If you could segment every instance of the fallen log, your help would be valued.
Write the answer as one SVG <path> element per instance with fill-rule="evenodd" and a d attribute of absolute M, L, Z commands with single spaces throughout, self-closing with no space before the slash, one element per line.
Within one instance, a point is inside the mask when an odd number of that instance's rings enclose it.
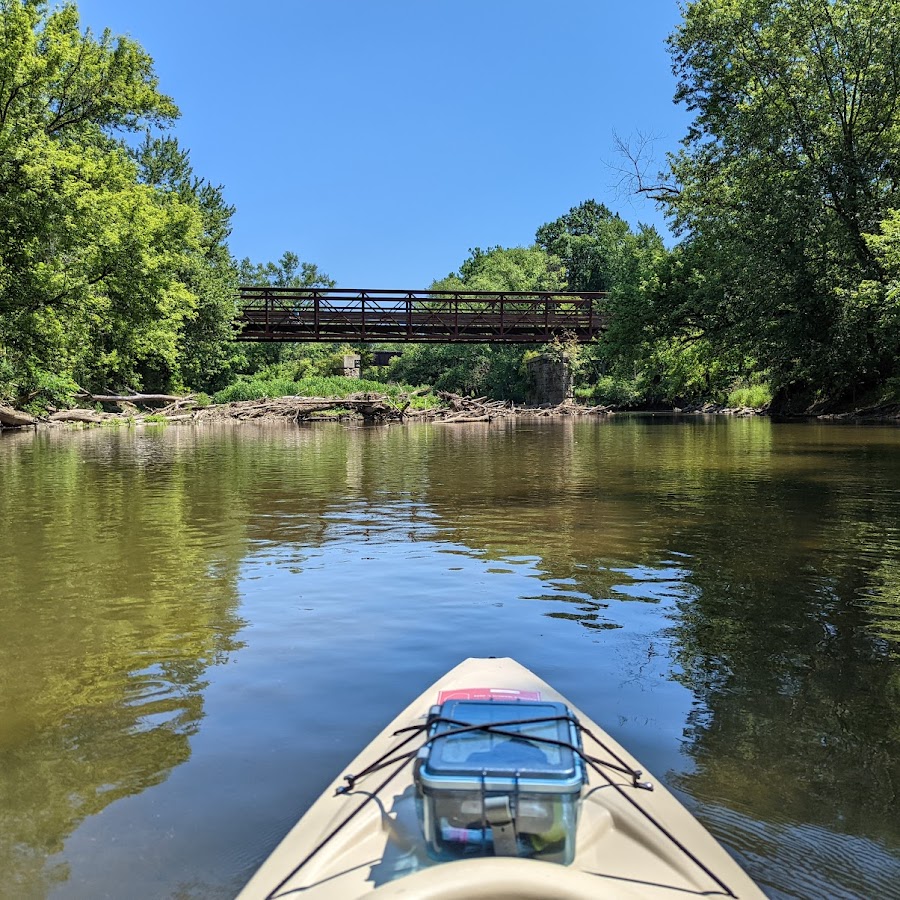
<path fill-rule="evenodd" d="M 185 398 L 181 398 L 157 410 L 158 414 L 169 416 L 180 412 L 188 406 L 196 406 L 197 402 L 195 399 L 189 397 Z M 123 403 L 126 401 L 119 401 Z M 134 405 L 129 403 L 128 405 Z"/>
<path fill-rule="evenodd" d="M 37 424 L 38 420 L 29 414 L 6 406 L 0 406 L 0 425 L 7 427 L 24 427 Z"/>
<path fill-rule="evenodd" d="M 196 411 L 203 418 L 224 416 L 241 420 L 267 417 L 282 418 L 291 418 L 296 422 L 324 412 L 345 410 L 359 414 L 367 421 L 402 420 L 407 410 L 406 404 L 395 405 L 387 396 L 373 393 L 360 393 L 343 398 L 300 397 L 296 396 L 248 401 L 238 401 L 219 408 L 211 407 Z"/>
<path fill-rule="evenodd" d="M 136 393 L 125 395 L 97 395 L 86 392 L 82 392 L 76 396 L 91 402 L 97 402 L 107 404 L 130 403 L 134 404 L 149 403 L 165 403 L 169 404 L 194 399 L 192 394 L 184 396 L 165 394 L 146 394 Z"/>
<path fill-rule="evenodd" d="M 437 420 L 436 424 L 465 424 L 483 422 L 491 422 L 493 417 L 489 415 L 483 415 L 482 416 L 456 417 Z"/>
<path fill-rule="evenodd" d="M 49 416 L 49 420 L 55 422 L 78 422 L 88 424 L 99 424 L 103 422 L 104 418 L 94 410 L 82 409 L 71 409 L 69 410 L 63 410 L 53 413 Z"/>

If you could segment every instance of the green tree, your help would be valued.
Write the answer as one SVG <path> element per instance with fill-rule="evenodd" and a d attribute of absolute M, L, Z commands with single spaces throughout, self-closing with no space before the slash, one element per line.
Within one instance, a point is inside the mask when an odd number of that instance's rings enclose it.
<path fill-rule="evenodd" d="M 18 400 L 56 401 L 77 383 L 87 388 L 161 386 L 180 382 L 179 360 L 186 324 L 198 319 L 198 298 L 183 278 L 203 253 L 205 223 L 202 203 L 143 179 L 132 149 L 135 136 L 172 123 L 179 113 L 171 98 L 160 92 L 150 57 L 130 38 L 81 31 L 77 9 L 71 2 L 51 11 L 38 0 L 0 0 L 0 377 L 6 379 L 0 390 Z"/>
<path fill-rule="evenodd" d="M 327 275 L 319 270 L 316 264 L 303 261 L 293 252 L 285 251 L 277 262 L 254 263 L 247 257 L 240 262 L 239 274 L 240 284 L 283 287 L 333 288 L 337 283 Z"/>
<path fill-rule="evenodd" d="M 621 279 L 621 268 L 628 239 L 633 236 L 629 224 L 601 203 L 591 200 L 587 200 L 555 220 L 540 227 L 536 234 L 536 245 L 564 262 L 567 290 L 578 291 L 609 291 L 617 287 Z"/>
<path fill-rule="evenodd" d="M 471 250 L 468 258 L 463 262 L 458 270 L 432 284 L 431 290 L 514 291 L 566 291 L 566 280 L 562 260 L 538 246 L 506 248 L 497 246 L 484 250 L 477 247 Z"/>
<path fill-rule="evenodd" d="M 853 306 L 861 310 L 860 314 L 872 317 L 874 338 L 883 352 L 900 361 L 900 209 L 890 210 L 877 234 L 866 235 L 866 242 L 884 275 L 883 280 L 862 282 L 858 292 L 851 298 Z M 895 366 L 893 376 L 885 380 L 883 400 L 895 402 L 900 401 L 900 371 Z"/>
<path fill-rule="evenodd" d="M 640 224 L 636 230 L 602 203 L 588 199 L 557 219 L 540 227 L 535 235 L 538 245 L 561 260 L 566 271 L 568 291 L 604 291 L 609 295 L 600 304 L 600 312 L 606 315 L 607 326 L 600 341 L 581 350 L 581 382 L 586 388 L 599 379 L 605 384 L 596 401 L 620 401 L 625 395 L 646 401 L 665 401 L 690 398 L 709 392 L 711 368 L 719 364 L 708 348 L 698 346 L 693 335 L 688 341 L 669 329 L 668 298 L 659 288 L 662 274 L 670 264 L 669 253 L 655 228 Z"/>
<path fill-rule="evenodd" d="M 769 371 L 782 393 L 798 394 L 805 401 L 837 397 L 880 382 L 896 371 L 897 359 L 892 344 L 882 341 L 884 312 L 869 291 L 866 302 L 859 302 L 860 282 L 884 284 L 885 272 L 866 235 L 875 233 L 889 211 L 900 203 L 900 2 L 889 0 L 694 0 L 684 6 L 684 20 L 669 40 L 678 82 L 677 98 L 695 115 L 680 152 L 671 158 L 668 184 L 654 195 L 668 206 L 675 228 L 691 247 L 686 257 L 704 276 L 704 285 L 681 310 L 713 344 L 736 349 Z"/>
<path fill-rule="evenodd" d="M 194 389 L 212 392 L 224 386 L 236 361 L 232 343 L 237 306 L 238 271 L 227 244 L 235 209 L 224 200 L 224 189 L 195 176 L 187 151 L 180 147 L 177 139 L 169 137 L 152 137 L 148 135 L 136 155 L 142 182 L 174 195 L 183 203 L 197 210 L 202 221 L 202 232 L 197 246 L 185 258 L 185 268 L 177 274 L 196 299 L 195 307 L 178 334 L 177 358 L 179 380 Z"/>
<path fill-rule="evenodd" d="M 259 373 L 265 371 L 269 376 L 296 379 L 312 374 L 331 374 L 334 358 L 342 345 L 333 344 L 261 342 L 237 344 L 235 348 L 235 368 L 242 373 Z M 337 283 L 318 268 L 316 264 L 304 261 L 292 251 L 285 251 L 277 261 L 255 263 L 246 256 L 239 264 L 238 276 L 241 285 L 306 288 L 333 288 Z"/>
<path fill-rule="evenodd" d="M 442 345 L 416 345 L 405 348 L 402 356 L 392 361 L 389 373 L 391 378 L 413 384 L 430 384 L 437 389 L 468 394 L 486 395 L 519 401 L 524 400 L 527 386 L 522 368 L 522 358 L 526 348 L 519 345 L 501 344 L 455 344 Z M 458 270 L 432 284 L 431 290 L 466 291 L 565 291 L 565 274 L 560 260 L 537 246 L 506 248 L 497 246 L 486 250 L 474 248 Z"/>

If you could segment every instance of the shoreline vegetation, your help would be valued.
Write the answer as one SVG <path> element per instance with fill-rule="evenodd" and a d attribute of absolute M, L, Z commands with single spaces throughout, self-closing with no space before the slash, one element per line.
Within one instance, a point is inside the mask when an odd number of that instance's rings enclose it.
<path fill-rule="evenodd" d="M 170 133 L 181 112 L 159 83 L 152 58 L 133 38 L 83 29 L 73 0 L 54 8 L 38 0 L 0 0 L 0 227 L 0 401 L 6 422 L 109 422 L 112 411 L 86 397 L 150 394 L 197 398 L 196 409 L 123 411 L 124 421 L 180 421 L 219 414 L 203 408 L 265 399 L 299 418 L 342 415 L 333 405 L 302 416 L 281 397 L 317 397 L 319 405 L 357 393 L 385 395 L 385 411 L 410 400 L 400 419 L 440 416 L 418 410 L 443 405 L 439 391 L 490 402 L 469 416 L 496 418 L 506 405 L 519 411 L 529 397 L 528 361 L 537 354 L 564 355 L 572 370 L 576 403 L 591 410 L 765 411 L 773 415 L 895 419 L 900 397 L 900 0 L 811 0 L 761 5 L 750 0 L 687 0 L 667 44 L 676 81 L 675 101 L 688 109 L 692 122 L 678 149 L 657 163 L 647 138 L 615 139 L 626 183 L 666 213 L 675 244 L 590 198 L 536 229 L 530 246 L 474 248 L 456 269 L 429 287 L 446 291 L 602 292 L 596 311 L 609 326 L 597 341 L 579 346 L 562 335 L 548 345 L 349 345 L 255 344 L 235 340 L 239 285 L 332 288 L 337 282 L 292 251 L 269 263 L 235 258 L 229 245 L 235 208 L 226 201 L 227 190 L 195 174 L 189 152 Z M 353 352 L 372 379 L 349 389 L 332 384 L 341 354 Z M 372 366 L 376 349 L 396 357 L 385 367 Z M 366 416 L 364 404 L 343 413 Z M 586 103 L 598 87 L 584 85 Z M 560 154 L 584 152 L 571 143 Z"/>

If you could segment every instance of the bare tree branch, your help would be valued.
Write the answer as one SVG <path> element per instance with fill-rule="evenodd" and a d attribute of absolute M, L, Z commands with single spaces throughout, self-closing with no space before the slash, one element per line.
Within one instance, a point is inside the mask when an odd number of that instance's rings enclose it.
<path fill-rule="evenodd" d="M 621 165 L 608 164 L 620 177 L 616 187 L 625 194 L 641 194 L 659 203 L 669 203 L 678 198 L 681 190 L 676 184 L 663 181 L 653 151 L 659 136 L 638 131 L 626 139 L 613 131 L 614 147 L 621 160 Z M 652 169 L 656 169 L 655 176 L 650 174 Z"/>

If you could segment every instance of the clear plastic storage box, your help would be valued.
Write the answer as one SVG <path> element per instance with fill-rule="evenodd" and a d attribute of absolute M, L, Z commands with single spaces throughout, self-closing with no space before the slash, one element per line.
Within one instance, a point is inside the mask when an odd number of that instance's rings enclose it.
<path fill-rule="evenodd" d="M 482 854 L 531 857 L 568 864 L 574 859 L 579 797 L 586 777 L 582 759 L 571 747 L 580 747 L 579 733 L 571 713 L 562 702 L 450 700 L 431 710 L 430 742 L 422 749 L 415 776 L 420 798 L 420 812 L 423 830 L 431 854 L 443 859 Z M 466 725 L 491 725 L 503 734 L 475 729 L 451 733 Z"/>

